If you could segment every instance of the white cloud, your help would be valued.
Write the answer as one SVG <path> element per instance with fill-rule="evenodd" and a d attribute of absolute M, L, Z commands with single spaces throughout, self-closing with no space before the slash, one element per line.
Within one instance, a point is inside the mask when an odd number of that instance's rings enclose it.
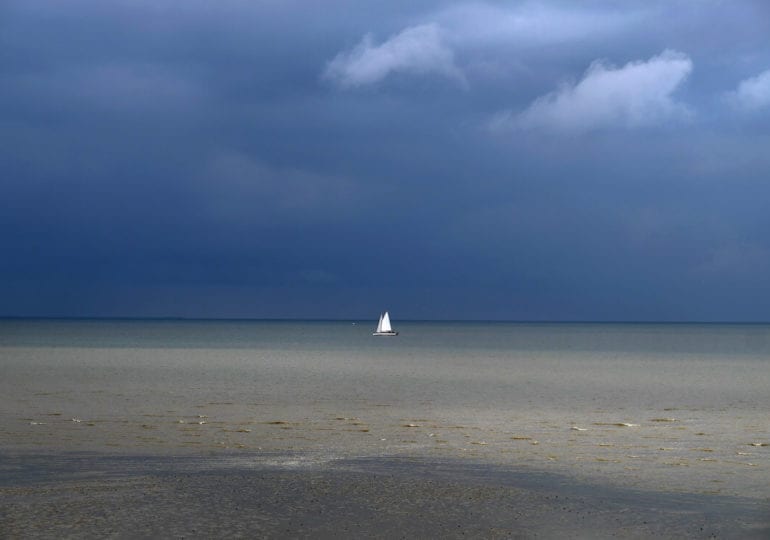
<path fill-rule="evenodd" d="M 766 70 L 758 75 L 744 80 L 741 82 L 736 90 L 727 94 L 727 99 L 735 108 L 749 112 L 770 107 L 770 70 Z"/>
<path fill-rule="evenodd" d="M 566 132 L 582 132 L 605 128 L 618 127 L 630 128 L 657 125 L 667 121 L 687 119 L 692 114 L 687 106 L 674 100 L 672 94 L 692 72 L 692 60 L 681 52 L 667 50 L 647 61 L 632 61 L 618 69 L 600 60 L 594 61 L 578 84 L 566 84 L 556 91 L 537 98 L 524 112 L 516 113 L 506 111 L 498 114 L 492 121 L 492 128 L 539 129 Z"/>
<path fill-rule="evenodd" d="M 352 49 L 341 52 L 327 64 L 323 76 L 345 89 L 378 83 L 393 73 L 432 74 L 452 79 L 463 87 L 467 86 L 466 74 L 456 65 L 454 51 L 501 46 L 528 47 L 575 41 L 621 33 L 644 19 L 646 11 L 638 9 L 596 9 L 579 5 L 562 7 L 532 1 L 510 6 L 503 6 L 482 2 L 467 2 L 457 3 L 448 8 L 426 14 L 423 20 L 434 22 L 409 27 L 378 45 L 369 33 Z M 482 64 L 481 68 L 488 69 L 496 62 L 501 62 L 499 58 Z"/>
<path fill-rule="evenodd" d="M 466 82 L 463 73 L 455 66 L 453 51 L 443 42 L 441 29 L 436 24 L 427 24 L 407 28 L 378 46 L 374 44 L 371 35 L 366 35 L 356 47 L 347 52 L 342 52 L 329 62 L 323 76 L 344 88 L 348 88 L 377 83 L 393 73 L 436 74 L 452 79 L 464 86 Z"/>

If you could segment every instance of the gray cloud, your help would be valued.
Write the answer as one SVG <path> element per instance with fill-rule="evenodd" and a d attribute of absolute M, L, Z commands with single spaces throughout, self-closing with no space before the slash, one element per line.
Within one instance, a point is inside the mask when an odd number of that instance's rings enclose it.
<path fill-rule="evenodd" d="M 770 128 L 762 103 L 764 74 L 770 64 L 770 19 L 762 2 L 631 0 L 487 2 L 309 2 L 176 1 L 0 1 L 0 294 L 4 301 L 2 315 L 169 315 L 179 305 L 186 316 L 366 316 L 388 302 L 403 317 L 678 319 L 770 319 L 770 289 L 764 286 L 770 257 L 767 169 Z M 482 129 L 498 110 L 505 136 Z"/>
<path fill-rule="evenodd" d="M 609 10 L 588 5 L 539 2 L 525 2 L 508 5 L 485 2 L 465 2 L 453 4 L 431 15 L 447 29 L 452 41 L 466 46 L 489 45 L 543 45 L 567 42 L 620 32 L 641 20 L 645 12 L 633 7 L 623 10 Z"/>
<path fill-rule="evenodd" d="M 319 222 L 329 222 L 351 219 L 361 202 L 361 194 L 352 181 L 336 175 L 326 175 L 294 167 L 288 168 L 272 167 L 259 160 L 238 152 L 229 151 L 216 153 L 209 159 L 195 185 L 198 211 L 215 223 L 252 226 L 282 222 L 293 225 L 307 225 Z"/>

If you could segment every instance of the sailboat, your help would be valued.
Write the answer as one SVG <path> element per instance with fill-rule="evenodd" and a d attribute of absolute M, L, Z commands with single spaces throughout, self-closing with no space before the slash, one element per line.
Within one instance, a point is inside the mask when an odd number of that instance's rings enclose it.
<path fill-rule="evenodd" d="M 373 332 L 373 336 L 394 336 L 398 335 L 398 332 L 392 329 L 389 315 L 387 311 L 386 311 L 380 315 L 380 316 L 377 328 L 375 332 Z"/>

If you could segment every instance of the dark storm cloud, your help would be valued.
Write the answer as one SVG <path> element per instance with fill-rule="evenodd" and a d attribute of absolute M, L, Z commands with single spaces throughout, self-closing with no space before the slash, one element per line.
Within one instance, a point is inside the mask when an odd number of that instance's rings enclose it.
<path fill-rule="evenodd" d="M 762 282 L 770 267 L 766 212 L 770 100 L 767 8 L 760 2 L 479 2 L 389 3 L 372 7 L 359 2 L 81 2 L 5 2 L 0 9 L 0 186 L 2 192 L 0 281 L 3 315 L 367 316 L 386 304 L 401 316 L 542 319 L 768 319 L 770 296 Z"/>

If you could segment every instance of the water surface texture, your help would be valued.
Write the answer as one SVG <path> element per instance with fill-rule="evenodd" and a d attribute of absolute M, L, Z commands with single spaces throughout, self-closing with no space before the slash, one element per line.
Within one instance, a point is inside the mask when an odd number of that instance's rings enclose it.
<path fill-rule="evenodd" d="M 770 327 L 765 325 L 694 325 L 439 323 L 393 321 L 399 337 L 372 337 L 373 322 L 39 321 L 0 321 L 0 450 L 18 454 L 81 450 L 100 453 L 298 456 L 295 465 L 326 460 L 391 456 L 465 460 L 534 471 L 545 471 L 626 488 L 737 496 L 767 504 L 770 479 Z"/>

